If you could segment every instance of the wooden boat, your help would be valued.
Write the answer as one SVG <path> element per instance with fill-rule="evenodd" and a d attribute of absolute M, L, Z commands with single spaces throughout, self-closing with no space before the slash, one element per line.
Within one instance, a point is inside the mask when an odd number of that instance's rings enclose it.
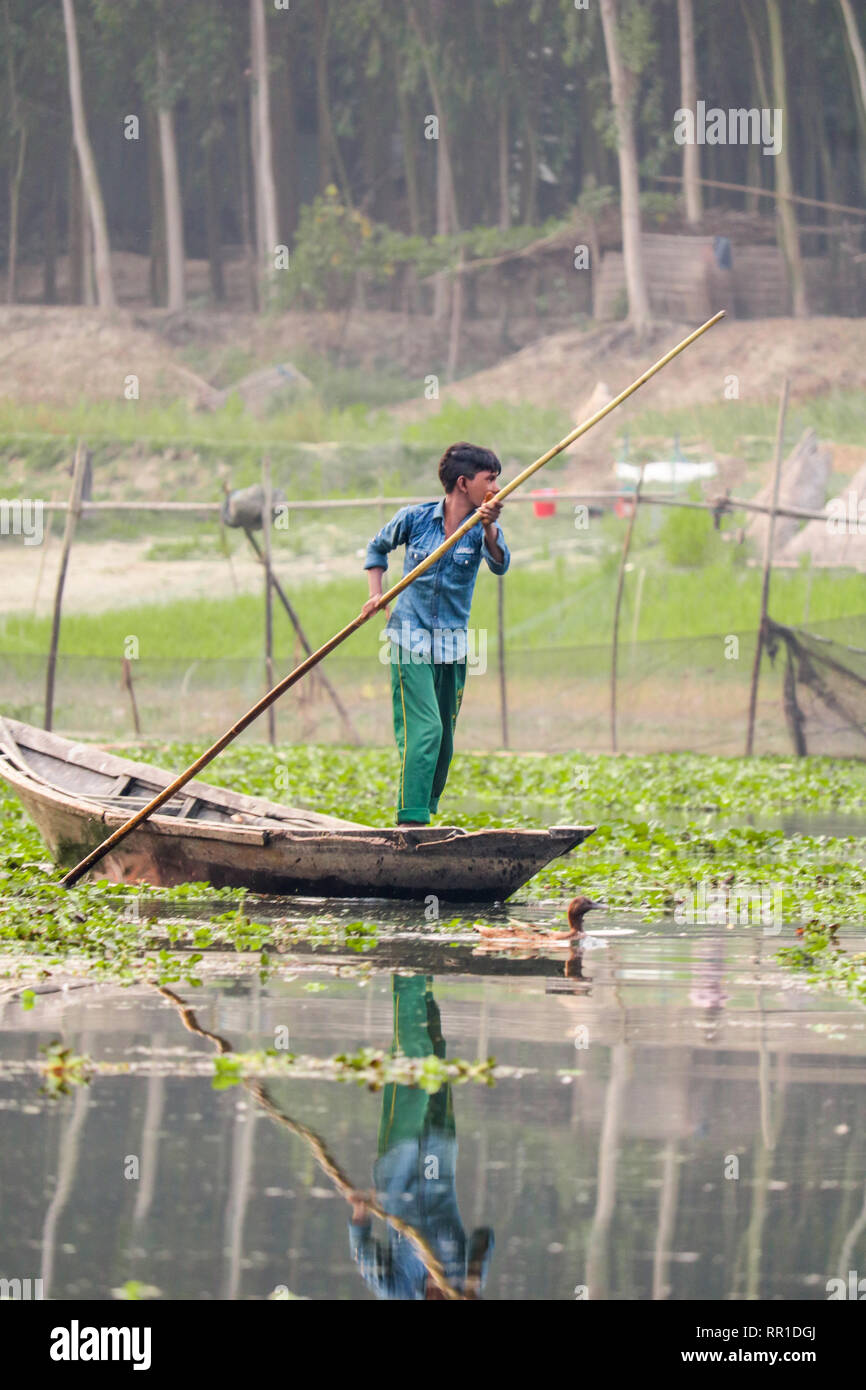
<path fill-rule="evenodd" d="M 431 894 L 452 902 L 504 900 L 551 860 L 572 850 L 593 832 L 592 826 L 467 831 L 452 827 L 403 827 L 375 828 L 302 809 L 288 807 L 193 780 L 98 863 L 90 878 L 168 886 L 204 881 L 218 887 L 244 887 L 260 893 L 348 897 L 424 898 Z M 71 868 L 173 779 L 169 772 L 0 716 L 0 776 L 18 796 L 57 862 Z"/>

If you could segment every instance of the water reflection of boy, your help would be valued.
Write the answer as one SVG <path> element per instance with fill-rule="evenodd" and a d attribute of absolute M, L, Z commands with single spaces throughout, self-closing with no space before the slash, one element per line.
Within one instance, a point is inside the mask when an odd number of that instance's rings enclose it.
<path fill-rule="evenodd" d="M 384 1210 L 403 1219 L 427 1241 L 442 1264 L 447 1282 L 470 1298 L 479 1296 L 487 1276 L 493 1248 L 493 1232 L 487 1228 L 476 1229 L 468 1241 L 457 1204 L 456 1183 L 457 1144 L 451 1085 L 445 1085 L 433 1096 L 417 1087 L 390 1084 L 384 1088 L 378 1140 L 378 1156 L 373 1172 L 377 1198 Z M 366 1204 L 354 1203 L 349 1224 L 350 1249 L 365 1282 L 380 1299 L 417 1300 L 441 1298 L 413 1243 L 389 1226 L 387 1245 L 373 1237 Z M 393 977 L 394 1022 L 392 1053 L 399 1051 L 408 1056 L 445 1056 L 446 1046 L 430 977 Z"/>

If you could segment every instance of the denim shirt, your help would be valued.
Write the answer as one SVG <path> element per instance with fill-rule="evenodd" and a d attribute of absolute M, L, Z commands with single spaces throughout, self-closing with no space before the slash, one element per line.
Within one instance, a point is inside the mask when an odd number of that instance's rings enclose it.
<path fill-rule="evenodd" d="M 495 561 L 487 546 L 483 527 L 480 521 L 430 568 L 399 595 L 385 629 L 394 644 L 410 651 L 419 659 L 447 664 L 465 659 L 468 641 L 467 628 L 475 583 L 482 556 L 493 574 L 503 576 L 509 568 L 510 554 L 500 526 L 496 523 L 497 542 L 504 556 L 501 562 Z M 423 503 L 402 508 L 369 543 L 364 568 L 388 568 L 388 552 L 405 544 L 404 576 L 412 570 L 445 540 L 444 523 L 444 498 L 436 503 Z"/>

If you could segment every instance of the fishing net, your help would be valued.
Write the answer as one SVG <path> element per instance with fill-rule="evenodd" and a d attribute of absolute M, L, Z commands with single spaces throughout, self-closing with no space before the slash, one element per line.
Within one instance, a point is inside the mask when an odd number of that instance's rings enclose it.
<path fill-rule="evenodd" d="M 766 653 L 774 663 L 784 651 L 783 710 L 794 750 L 801 756 L 811 752 L 832 752 L 866 756 L 866 648 L 823 634 L 798 630 L 767 620 Z M 848 620 L 845 625 L 849 638 L 854 626 L 864 627 L 863 620 Z M 866 631 L 862 631 L 862 640 L 866 641 Z"/>
<path fill-rule="evenodd" d="M 580 754 L 611 751 L 611 644 L 539 646 L 521 645 L 517 633 L 507 640 L 502 674 L 494 632 L 483 650 L 473 651 L 457 733 L 457 750 L 492 751 L 503 749 Z M 616 748 L 627 753 L 694 751 L 712 754 L 742 754 L 745 750 L 755 632 L 649 642 L 620 637 L 616 691 Z M 771 621 L 760 667 L 754 752 L 866 757 L 866 615 L 829 622 L 787 627 Z M 144 738 L 214 739 L 265 691 L 264 662 L 244 660 L 161 661 L 142 659 L 129 664 Z M 133 711 L 120 660 L 60 655 L 58 659 L 55 730 L 103 741 L 134 738 Z M 322 667 L 364 745 L 391 745 L 391 677 L 377 657 L 343 650 L 328 658 Z M 279 700 L 275 708 L 277 743 L 346 743 L 346 725 L 316 670 Z M 0 712 L 41 726 L 44 706 L 45 658 L 5 653 L 0 664 Z M 300 647 L 275 659 L 278 678 L 303 657 Z M 257 742 L 267 737 L 263 721 L 243 736 Z M 506 720 L 501 716 L 504 683 Z"/>

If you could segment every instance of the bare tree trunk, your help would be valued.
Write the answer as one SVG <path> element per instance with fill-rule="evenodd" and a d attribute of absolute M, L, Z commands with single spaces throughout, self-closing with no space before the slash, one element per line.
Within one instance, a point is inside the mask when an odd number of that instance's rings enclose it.
<path fill-rule="evenodd" d="M 162 306 L 166 303 L 167 293 L 164 200 L 164 190 L 160 167 L 158 122 L 152 107 L 149 103 L 146 112 L 148 199 L 150 219 L 149 250 L 149 285 L 151 301 L 154 306 Z"/>
<path fill-rule="evenodd" d="M 251 309 L 256 310 L 259 306 L 259 287 L 256 272 L 256 259 L 252 225 L 252 202 L 250 188 L 250 171 L 248 151 L 253 140 L 247 129 L 245 99 L 239 83 L 236 107 L 237 129 L 237 140 L 238 182 L 240 198 L 240 221 L 243 240 L 247 281 Z"/>
<path fill-rule="evenodd" d="M 263 282 L 269 281 L 273 270 L 275 251 L 279 240 L 278 233 L 276 193 L 273 170 L 270 104 L 269 62 L 265 14 L 262 0 L 250 0 L 252 75 L 252 99 L 251 118 L 254 174 L 256 185 L 256 220 L 259 275 Z"/>
<path fill-rule="evenodd" d="M 23 174 L 27 137 L 26 127 L 21 126 L 18 131 L 18 157 L 10 177 L 9 192 L 9 215 L 10 221 L 7 272 L 7 303 L 11 304 L 15 302 L 17 295 L 17 274 L 20 192 Z"/>
<path fill-rule="evenodd" d="M 860 36 L 855 14 L 850 0 L 839 0 L 843 16 L 850 48 L 856 69 L 859 87 L 859 95 L 863 110 L 866 112 L 866 58 Z"/>
<path fill-rule="evenodd" d="M 770 102 L 759 37 L 747 0 L 740 0 L 740 7 L 747 29 L 753 62 L 754 79 L 757 89 L 759 106 L 765 109 L 769 108 Z M 750 142 L 748 149 L 748 172 L 746 182 L 753 187 L 761 187 L 762 183 L 763 160 L 757 145 Z M 757 212 L 760 206 L 760 200 L 757 194 L 747 194 L 745 201 L 746 211 Z"/>
<path fill-rule="evenodd" d="M 68 63 L 70 100 L 75 144 L 81 170 L 84 195 L 89 211 L 89 221 L 92 232 L 98 302 L 101 309 L 108 309 L 116 306 L 110 259 L 110 248 L 104 206 L 97 173 L 87 130 L 73 0 L 62 0 Z"/>
<path fill-rule="evenodd" d="M 509 137 L 507 71 L 508 59 L 503 16 L 500 10 L 498 30 L 499 92 L 498 149 L 499 201 L 499 228 L 505 230 L 511 227 Z"/>
<path fill-rule="evenodd" d="M 206 234 L 211 293 L 215 302 L 220 303 L 224 302 L 226 297 L 222 253 L 220 203 L 217 194 L 216 171 L 214 165 L 214 144 L 211 132 L 205 134 L 204 145 L 205 201 Z"/>
<path fill-rule="evenodd" d="M 94 239 L 91 219 L 85 197 L 85 191 L 82 185 L 81 222 L 82 276 L 83 295 L 82 301 L 86 306 L 91 307 L 97 304 L 97 292 L 94 276 Z"/>
<path fill-rule="evenodd" d="M 774 159 L 777 194 L 777 213 L 781 239 L 790 277 L 794 316 L 803 317 L 809 315 L 796 212 L 789 196 L 793 191 L 787 139 L 787 132 L 783 130 L 780 150 Z M 774 106 L 787 114 L 785 65 L 782 22 L 779 0 L 767 0 L 769 23 Z"/>
<path fill-rule="evenodd" d="M 406 92 L 401 86 L 398 72 L 396 81 L 401 134 L 403 147 L 403 156 L 410 230 L 413 235 L 419 235 L 421 230 L 420 202 L 414 141 L 415 133 L 411 122 Z"/>
<path fill-rule="evenodd" d="M 297 137 L 295 59 L 294 51 L 295 35 L 289 26 L 283 26 L 285 32 L 282 51 L 283 69 L 280 80 L 275 82 L 274 93 L 275 105 L 271 115 L 281 136 L 275 154 L 275 176 L 277 187 L 278 225 L 282 241 L 288 245 L 295 234 L 298 220 L 299 189 L 298 184 L 298 142 Z"/>
<path fill-rule="evenodd" d="M 422 60 L 438 125 L 436 207 L 436 231 L 438 235 L 447 236 L 460 230 L 444 107 L 434 65 L 421 27 L 412 0 L 405 0 L 407 16 L 420 45 Z M 449 277 L 443 274 L 434 278 L 434 318 L 441 319 L 448 317 L 453 286 Z"/>
<path fill-rule="evenodd" d="M 333 182 L 331 161 L 332 153 L 330 136 L 329 101 L 327 74 L 327 50 L 329 11 L 327 0 L 320 0 L 315 9 L 316 21 L 316 76 L 318 187 L 320 194 Z"/>
<path fill-rule="evenodd" d="M 84 260 L 83 231 L 84 224 L 83 197 L 80 168 L 74 146 L 70 148 L 69 167 L 67 219 L 68 226 L 69 296 L 69 304 L 83 304 L 84 276 L 83 272 Z"/>
<path fill-rule="evenodd" d="M 185 306 L 185 259 L 182 202 L 178 167 L 173 108 L 168 102 L 165 92 L 167 80 L 167 59 L 162 43 L 157 43 L 157 67 L 160 90 L 157 106 L 165 222 L 165 241 L 167 260 L 167 308 L 172 311 L 181 311 Z"/>
<path fill-rule="evenodd" d="M 347 207 L 352 205 L 351 192 L 347 176 L 331 121 L 328 75 L 328 47 L 331 17 L 330 0 L 316 0 L 316 80 L 317 102 L 317 143 L 319 163 L 319 191 L 323 192 L 336 179 Z"/>
<path fill-rule="evenodd" d="M 10 162 L 9 189 L 9 238 L 7 272 L 7 304 L 15 303 L 17 292 L 17 272 L 19 225 L 20 195 L 27 139 L 27 129 L 21 117 L 18 99 L 10 18 L 8 0 L 4 0 L 5 24 L 7 47 L 7 70 L 9 90 L 10 122 L 11 130 L 17 134 L 18 140 L 17 160 Z"/>
<path fill-rule="evenodd" d="M 600 0 L 601 13 L 618 135 L 618 148 L 624 265 L 629 305 L 629 320 L 638 334 L 643 334 L 652 323 L 642 257 L 639 194 L 638 163 L 632 109 L 632 76 L 622 62 L 618 44 L 616 0 Z"/>
<path fill-rule="evenodd" d="M 50 181 L 47 192 L 43 224 L 43 303 L 54 305 L 57 301 L 57 235 L 58 213 L 58 151 L 55 145 L 51 154 Z"/>
<path fill-rule="evenodd" d="M 683 108 L 696 111 L 697 94 L 693 0 L 678 0 L 679 36 L 680 42 L 681 102 Z M 688 141 L 683 148 L 683 188 L 685 199 L 687 221 L 692 224 L 700 222 L 703 214 L 699 149 L 696 141 Z"/>

